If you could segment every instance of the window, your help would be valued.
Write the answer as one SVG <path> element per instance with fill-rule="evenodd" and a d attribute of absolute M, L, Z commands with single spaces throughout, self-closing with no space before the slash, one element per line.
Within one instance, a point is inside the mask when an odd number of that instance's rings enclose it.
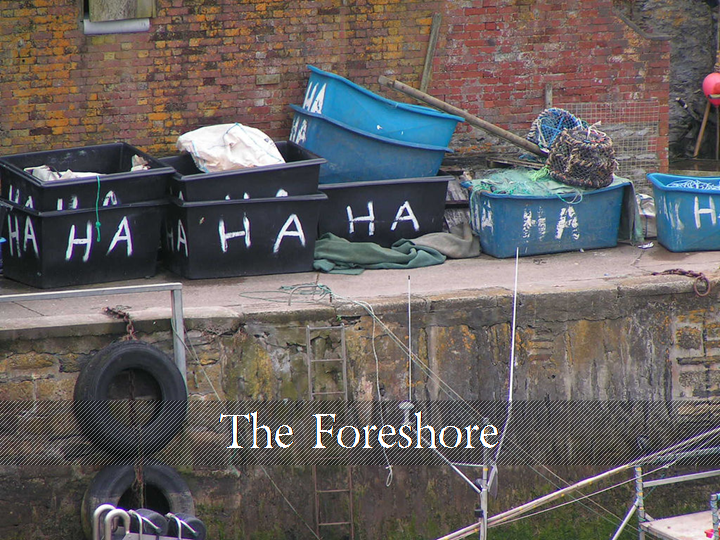
<path fill-rule="evenodd" d="M 84 0 L 84 10 L 85 18 L 92 22 L 101 22 L 131 19 L 141 19 L 155 17 L 155 0 Z"/>

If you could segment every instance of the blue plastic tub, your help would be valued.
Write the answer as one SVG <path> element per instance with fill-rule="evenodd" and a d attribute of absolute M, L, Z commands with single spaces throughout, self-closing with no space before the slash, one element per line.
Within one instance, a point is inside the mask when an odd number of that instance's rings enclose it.
<path fill-rule="evenodd" d="M 658 241 L 670 251 L 676 252 L 720 250 L 720 177 L 694 177 L 654 173 L 649 173 L 646 178 L 652 183 L 655 201 L 657 233 Z"/>
<path fill-rule="evenodd" d="M 327 160 L 327 164 L 321 165 L 319 183 L 331 183 L 429 177 L 437 174 L 446 152 L 452 152 L 446 147 L 407 143 L 382 137 L 359 130 L 338 121 L 317 113 L 311 113 L 295 105 L 291 105 L 295 113 L 290 139 L 294 143 Z"/>
<path fill-rule="evenodd" d="M 448 146 L 458 122 L 464 121 L 461 117 L 447 114 L 427 107 L 393 101 L 378 95 L 336 74 L 324 71 L 312 66 L 308 66 L 311 72 L 303 103 L 303 109 L 338 121 L 365 132 L 400 141 L 437 146 Z"/>
<path fill-rule="evenodd" d="M 453 177 L 437 176 L 436 177 L 339 184 L 332 184 L 321 186 L 321 191 L 327 195 L 328 201 L 323 205 L 318 224 L 320 236 L 328 232 L 351 241 L 362 242 L 372 242 L 388 248 L 399 239 L 413 239 L 428 233 L 442 231 L 448 181 Z"/>
<path fill-rule="evenodd" d="M 580 201 L 572 203 L 555 196 L 545 197 L 497 194 L 486 192 L 474 192 L 470 200 L 472 230 L 479 236 L 482 252 L 500 258 L 514 257 L 518 247 L 520 256 L 612 247 L 617 245 L 624 189 L 629 183 L 623 182 L 585 193 Z"/>

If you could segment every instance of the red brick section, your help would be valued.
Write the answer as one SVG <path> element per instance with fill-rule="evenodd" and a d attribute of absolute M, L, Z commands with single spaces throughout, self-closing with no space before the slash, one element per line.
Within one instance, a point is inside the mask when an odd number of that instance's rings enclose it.
<path fill-rule="evenodd" d="M 524 135 L 533 119 L 543 110 L 545 86 L 551 82 L 556 103 L 619 102 L 657 98 L 661 105 L 661 150 L 667 147 L 669 43 L 642 38 L 612 12 L 612 0 L 465 0 L 443 1 L 385 0 L 246 1 L 228 0 L 157 0 L 157 16 L 146 33 L 87 36 L 81 31 L 81 0 L 3 0 L 0 6 L 0 150 L 2 154 L 124 140 L 158 156 L 173 152 L 177 135 L 202 125 L 237 121 L 257 127 L 279 140 L 288 136 L 291 119 L 288 104 L 301 102 L 308 75 L 306 63 L 333 71 L 394 99 L 406 100 L 400 93 L 378 87 L 377 78 L 381 73 L 418 87 L 434 12 L 442 14 L 442 22 L 430 89 L 432 94 L 515 133 Z M 475 149 L 479 133 L 466 126 L 460 128 L 454 144 L 461 150 Z"/>

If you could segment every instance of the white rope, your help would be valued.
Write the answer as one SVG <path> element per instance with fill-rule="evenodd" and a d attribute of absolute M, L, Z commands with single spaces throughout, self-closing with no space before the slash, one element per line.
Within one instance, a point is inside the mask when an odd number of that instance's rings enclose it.
<path fill-rule="evenodd" d="M 283 291 L 291 290 L 290 299 L 293 291 L 302 290 L 302 296 L 308 295 L 307 289 L 312 290 L 313 303 L 318 303 L 329 297 L 331 305 L 333 301 L 355 305 L 364 309 L 373 320 L 373 348 L 376 364 L 376 377 L 378 373 L 378 361 L 374 345 L 375 324 L 379 324 L 388 336 L 402 351 L 406 353 L 413 363 L 420 368 L 423 373 L 437 382 L 441 391 L 449 397 L 462 403 L 468 410 L 477 415 L 482 414 L 475 409 L 441 377 L 427 365 L 405 345 L 383 321 L 377 317 L 372 308 L 368 303 L 337 295 L 325 285 L 316 283 L 282 287 Z M 508 442 L 526 458 L 535 463 L 560 482 L 556 482 L 534 467 L 531 462 L 526 465 L 536 474 L 558 489 L 561 484 L 567 486 L 571 484 L 564 479 L 523 448 L 510 441 Z M 619 519 L 616 515 L 595 501 L 590 500 L 593 504 L 614 518 Z M 392 467 L 388 462 L 389 475 L 385 485 L 389 485 L 392 481 Z M 597 511 L 586 506 L 582 501 L 580 504 L 596 514 L 600 515 Z M 321 294 L 316 300 L 315 289 L 319 290 Z M 379 380 L 376 380 L 376 386 L 379 396 Z M 380 408 L 382 413 L 382 404 Z"/>
<path fill-rule="evenodd" d="M 379 368 L 379 360 L 375 344 L 376 318 L 373 308 L 368 303 L 366 307 L 372 315 L 373 323 L 371 333 L 371 347 L 375 363 L 376 385 L 380 418 L 383 425 L 385 424 L 383 411 L 382 398 L 380 386 Z M 386 463 L 386 470 L 388 471 L 388 475 L 386 478 L 386 487 L 388 487 L 392 484 L 393 478 L 393 467 L 389 460 L 385 447 L 383 446 L 382 450 Z"/>
<path fill-rule="evenodd" d="M 503 444 L 508 428 L 512 412 L 514 380 L 515 356 L 515 341 L 516 327 L 518 280 L 519 258 L 519 247 L 516 248 L 514 284 L 511 331 L 511 343 L 509 373 L 508 402 L 507 412 L 503 428 L 498 443 L 493 462 L 497 464 Z M 490 482 L 491 484 L 496 473 L 496 469 L 492 468 Z"/>
<path fill-rule="evenodd" d="M 185 329 L 185 335 L 181 340 L 183 343 L 185 350 L 191 354 L 195 364 L 199 367 L 217 400 L 221 401 L 222 399 L 217 391 L 204 367 L 201 362 L 188 333 L 187 329 Z M 174 326 L 172 319 L 171 321 L 171 326 L 174 337 L 180 337 Z"/>
<path fill-rule="evenodd" d="M 408 401 L 412 402 L 412 332 L 411 309 L 411 284 L 410 277 L 408 274 L 407 293 L 408 319 Z"/>
<path fill-rule="evenodd" d="M 438 383 L 441 391 L 442 391 L 451 398 L 458 401 L 475 414 L 479 415 L 482 414 L 473 407 L 457 392 L 417 356 L 413 354 L 411 357 L 414 363 L 427 375 L 435 379 Z M 340 301 L 356 305 L 366 310 L 373 320 L 373 335 L 376 321 L 382 327 L 387 334 L 398 346 L 402 350 L 408 352 L 405 345 L 392 331 L 383 321 L 376 316 L 373 309 L 368 303 L 347 298 L 336 295 L 330 292 L 333 298 Z M 552 470 L 523 448 L 510 441 L 510 444 L 528 459 L 534 462 L 567 487 L 570 483 Z M 553 481 L 537 469 L 530 463 L 526 464 L 532 471 L 558 489 L 561 485 Z M 619 518 L 615 514 L 595 501 L 589 501 L 614 518 Z M 589 510 L 599 515 L 596 511 L 588 507 L 583 502 L 579 503 L 584 506 Z"/>

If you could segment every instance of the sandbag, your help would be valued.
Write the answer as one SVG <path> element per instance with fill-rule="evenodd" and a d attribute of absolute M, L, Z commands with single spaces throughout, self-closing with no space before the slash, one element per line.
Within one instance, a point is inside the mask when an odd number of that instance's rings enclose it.
<path fill-rule="evenodd" d="M 286 163 L 272 139 L 259 129 L 236 123 L 207 126 L 184 134 L 179 137 L 177 143 L 177 148 L 181 151 L 189 152 L 192 156 L 198 169 L 208 173 L 252 167 Z"/>

